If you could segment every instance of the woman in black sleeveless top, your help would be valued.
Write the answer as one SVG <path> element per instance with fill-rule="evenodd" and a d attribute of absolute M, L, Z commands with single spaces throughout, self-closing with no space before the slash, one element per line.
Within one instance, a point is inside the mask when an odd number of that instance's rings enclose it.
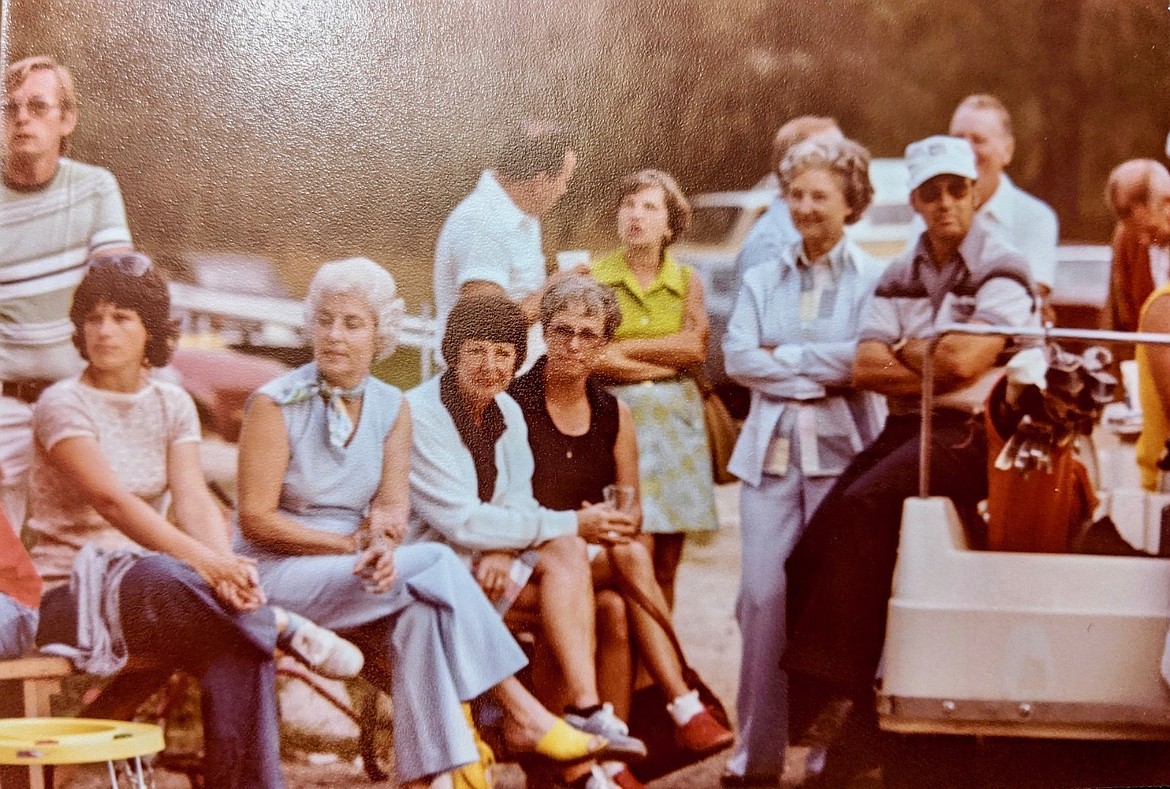
<path fill-rule="evenodd" d="M 549 287 L 541 301 L 541 318 L 548 351 L 529 372 L 515 380 L 509 389 L 525 415 L 535 465 L 533 495 L 543 507 L 566 510 L 602 501 L 605 486 L 616 485 L 632 492 L 627 509 L 640 522 L 639 481 L 636 438 L 629 408 L 589 377 L 621 319 L 613 291 L 587 277 L 572 276 Z M 685 747 L 702 752 L 717 750 L 731 742 L 733 734 L 718 723 L 684 681 L 679 658 L 664 631 L 639 605 L 628 604 L 633 638 L 653 679 L 673 701 L 667 706 L 676 723 L 676 739 Z M 589 548 L 599 601 L 606 590 L 619 590 L 614 565 L 663 611 L 669 610 L 655 577 L 650 548 L 644 536 L 632 540 L 615 535 L 613 540 Z M 599 678 L 599 688 L 622 720 L 628 712 L 631 678 L 628 671 L 621 677 Z M 598 661 L 601 668 L 609 661 Z"/>

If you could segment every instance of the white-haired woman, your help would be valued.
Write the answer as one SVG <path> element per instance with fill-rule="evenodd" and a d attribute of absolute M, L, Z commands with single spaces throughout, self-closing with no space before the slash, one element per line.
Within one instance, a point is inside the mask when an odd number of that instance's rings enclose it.
<path fill-rule="evenodd" d="M 399 390 L 370 376 L 370 364 L 393 353 L 403 312 L 392 276 L 374 262 L 361 258 L 325 263 L 313 278 L 306 301 L 306 321 L 312 332 L 314 361 L 262 387 L 247 405 L 240 442 L 240 550 L 255 557 L 268 598 L 346 632 L 366 655 L 366 675 L 394 698 L 396 767 L 404 786 L 426 786 L 434 777 L 480 760 L 462 705 L 491 689 L 507 715 L 505 734 L 517 750 L 531 750 L 561 761 L 580 760 L 605 749 L 607 741 L 573 729 L 542 707 L 513 677 L 526 659 L 463 564 L 447 546 L 432 544 L 398 547 L 406 529 L 411 438 L 411 414 Z"/>
<path fill-rule="evenodd" d="M 743 644 L 737 715 L 739 740 L 724 776 L 724 785 L 749 785 L 778 780 L 783 769 L 788 720 L 787 682 L 778 664 L 786 643 L 786 562 L 807 521 L 855 452 L 873 440 L 880 425 L 875 396 L 849 388 L 861 314 L 872 295 L 883 266 L 845 237 L 845 226 L 860 219 L 874 193 L 868 177 L 869 152 L 853 141 L 808 140 L 792 148 L 779 166 L 781 189 L 801 240 L 783 250 L 774 265 L 760 265 L 745 273 L 724 341 L 727 374 L 751 390 L 751 408 L 728 468 L 743 481 L 740 496 L 742 559 L 737 613 Z"/>

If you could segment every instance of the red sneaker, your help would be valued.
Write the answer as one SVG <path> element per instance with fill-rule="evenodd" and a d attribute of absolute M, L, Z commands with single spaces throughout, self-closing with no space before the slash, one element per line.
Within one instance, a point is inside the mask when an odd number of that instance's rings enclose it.
<path fill-rule="evenodd" d="M 623 764 L 620 770 L 609 775 L 609 779 L 613 784 L 622 789 L 646 789 L 646 786 L 631 772 L 627 766 Z"/>
<path fill-rule="evenodd" d="M 709 710 L 706 709 L 695 715 L 686 724 L 675 728 L 675 739 L 682 748 L 696 753 L 711 754 L 729 747 L 734 742 L 734 733 L 716 720 Z"/>

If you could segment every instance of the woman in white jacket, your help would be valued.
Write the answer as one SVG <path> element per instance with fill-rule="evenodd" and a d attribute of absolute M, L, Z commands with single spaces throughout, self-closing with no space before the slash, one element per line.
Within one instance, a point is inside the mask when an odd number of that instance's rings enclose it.
<path fill-rule="evenodd" d="M 727 374 L 751 390 L 751 408 L 728 468 L 743 481 L 740 498 L 742 559 L 737 618 L 742 633 L 743 651 L 738 699 L 738 742 L 723 779 L 724 785 L 745 786 L 778 780 L 783 770 L 787 730 L 787 683 L 778 663 L 785 647 L 786 561 L 812 513 L 851 458 L 878 433 L 878 402 L 872 394 L 851 390 L 851 372 L 861 314 L 873 293 L 882 265 L 845 238 L 844 227 L 860 218 L 873 197 L 868 175 L 869 152 L 852 141 L 809 140 L 794 147 L 779 166 L 781 189 L 802 240 L 783 250 L 774 265 L 760 265 L 746 272 L 724 341 Z"/>

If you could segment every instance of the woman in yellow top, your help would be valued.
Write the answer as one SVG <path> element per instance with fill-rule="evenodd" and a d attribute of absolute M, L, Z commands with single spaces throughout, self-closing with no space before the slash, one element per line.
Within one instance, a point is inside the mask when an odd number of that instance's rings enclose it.
<path fill-rule="evenodd" d="M 614 289 L 623 317 L 611 343 L 596 368 L 598 374 L 616 383 L 612 391 L 631 408 L 638 446 L 644 530 L 652 544 L 656 576 L 669 602 L 673 603 L 674 580 L 686 533 L 717 529 L 712 472 L 700 394 L 693 380 L 683 374 L 687 367 L 702 364 L 706 357 L 709 326 L 700 281 L 693 271 L 678 264 L 666 249 L 690 224 L 690 207 L 674 178 L 658 170 L 642 170 L 622 179 L 617 188 L 617 220 L 620 248 L 592 264 L 593 277 Z"/>
<path fill-rule="evenodd" d="M 1170 436 L 1170 346 L 1140 345 L 1135 346 L 1135 357 L 1139 372 L 1139 393 L 1143 419 L 1142 431 L 1137 444 L 1137 458 L 1142 476 L 1142 486 L 1148 490 L 1155 491 L 1159 488 L 1158 461 Z M 1170 285 L 1163 285 L 1150 295 L 1141 310 L 1138 332 L 1170 333 Z"/>

